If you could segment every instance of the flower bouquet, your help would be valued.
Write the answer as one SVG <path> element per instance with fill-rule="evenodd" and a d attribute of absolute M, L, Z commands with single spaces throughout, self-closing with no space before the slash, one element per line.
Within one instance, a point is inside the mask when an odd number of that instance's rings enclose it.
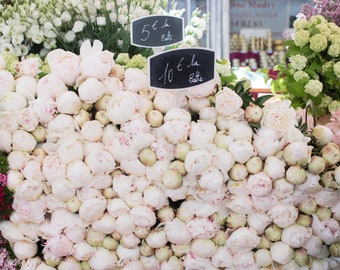
<path fill-rule="evenodd" d="M 6 67 L 13 67 L 13 57 L 0 56 L 0 150 L 6 154 L 8 163 L 7 188 L 13 192 L 13 211 L 8 220 L 0 222 L 0 231 L 21 263 L 21 269 L 93 269 L 97 270 L 128 269 L 339 269 L 340 245 L 340 166 L 340 149 L 332 141 L 332 134 L 326 126 L 316 126 L 309 135 L 297 128 L 296 112 L 290 105 L 290 101 L 269 101 L 265 106 L 247 98 L 244 83 L 234 81 L 227 61 L 218 61 L 214 80 L 178 92 L 170 90 L 159 91 L 149 87 L 147 75 L 143 69 L 123 66 L 113 60 L 113 53 L 103 49 L 103 44 L 98 41 L 84 41 L 78 54 L 61 49 L 51 50 L 44 61 L 36 56 L 14 61 L 16 68 L 13 75 Z"/>
<path fill-rule="evenodd" d="M 316 107 L 316 112 L 318 117 L 340 108 L 340 52 L 339 39 L 340 29 L 338 25 L 333 22 L 329 22 L 321 15 L 313 15 L 308 19 L 300 17 L 294 21 L 294 35 L 292 40 L 287 40 L 285 44 L 287 48 L 286 56 L 289 63 L 284 63 L 277 66 L 279 72 L 277 78 L 273 80 L 271 85 L 274 93 L 280 92 L 283 98 L 291 100 L 293 108 L 304 108 L 309 100 L 313 101 Z"/>

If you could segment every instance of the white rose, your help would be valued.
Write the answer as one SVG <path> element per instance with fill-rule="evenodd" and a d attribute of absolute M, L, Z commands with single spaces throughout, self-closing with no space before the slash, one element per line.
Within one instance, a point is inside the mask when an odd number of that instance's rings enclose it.
<path fill-rule="evenodd" d="M 290 106 L 291 102 L 287 100 L 283 100 L 285 101 L 269 102 L 263 109 L 263 115 L 261 121 L 261 127 L 265 127 L 273 129 L 277 131 L 283 135 L 286 131 L 288 129 L 295 126 L 296 122 L 296 111 Z"/>
<path fill-rule="evenodd" d="M 214 98 L 215 100 L 215 106 L 219 114 L 223 115 L 224 116 L 229 116 L 233 114 L 239 109 L 242 107 L 243 102 L 240 96 L 236 94 L 236 92 L 229 88 L 225 87 L 221 91 L 217 92 Z"/>
<path fill-rule="evenodd" d="M 279 203 L 275 205 L 268 211 L 268 214 L 272 219 L 275 224 L 282 228 L 286 228 L 291 225 L 294 224 L 297 218 L 298 214 L 298 209 L 293 205 L 286 204 L 282 203 Z"/>
<path fill-rule="evenodd" d="M 49 52 L 46 57 L 47 62 L 50 68 L 50 73 L 54 74 L 61 78 L 63 82 L 67 85 L 73 85 L 80 74 L 80 57 L 75 54 L 71 52 L 60 49 L 56 49 Z"/>
<path fill-rule="evenodd" d="M 137 93 L 141 90 L 147 89 L 149 87 L 149 83 L 147 75 L 140 69 L 136 68 L 127 68 L 124 73 L 124 77 L 123 81 L 124 89 Z"/>
<path fill-rule="evenodd" d="M 100 81 L 94 77 L 90 77 L 80 84 L 78 90 L 78 94 L 81 101 L 91 104 L 96 102 L 98 100 L 106 93 L 106 88 L 104 84 Z M 93 66 L 93 63 L 89 65 Z"/>
<path fill-rule="evenodd" d="M 58 76 L 51 73 L 49 73 L 43 77 L 38 81 L 36 89 L 37 95 L 37 97 L 42 97 L 44 96 L 52 98 L 54 100 L 56 100 L 57 96 L 64 92 L 68 91 L 68 90 L 65 84 Z"/>

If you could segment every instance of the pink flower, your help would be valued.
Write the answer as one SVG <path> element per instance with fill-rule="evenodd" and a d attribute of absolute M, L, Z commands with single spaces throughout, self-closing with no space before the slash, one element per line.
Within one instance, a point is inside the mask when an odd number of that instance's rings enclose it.
<path fill-rule="evenodd" d="M 313 214 L 313 222 L 311 227 L 312 227 L 314 233 L 322 239 L 326 245 L 329 245 L 336 242 L 340 240 L 340 227 L 339 222 L 334 219 L 330 218 L 325 220 L 320 220 L 316 214 Z"/>
<path fill-rule="evenodd" d="M 254 228 L 248 227 L 241 227 L 232 232 L 232 233 L 228 239 L 227 240 L 226 244 L 232 252 L 237 253 L 249 252 L 250 251 L 258 245 L 260 241 L 260 237 L 258 237 L 257 232 Z"/>
<path fill-rule="evenodd" d="M 134 68 L 129 68 L 125 71 L 124 76 L 124 78 L 123 82 L 124 84 L 124 88 L 132 92 L 138 92 L 141 90 L 147 89 L 149 87 L 149 83 L 147 75 L 140 69 Z"/>
<path fill-rule="evenodd" d="M 36 114 L 33 110 L 32 107 L 28 107 L 19 111 L 17 116 L 18 122 L 21 127 L 22 128 L 27 131 L 32 131 L 38 126 L 39 122 L 38 116 Z"/>
<path fill-rule="evenodd" d="M 208 218 L 200 217 L 195 217 L 187 222 L 187 226 L 190 234 L 193 239 L 202 238 L 213 238 L 219 229 L 219 224 Z"/>
<path fill-rule="evenodd" d="M 0 175 L 0 186 L 5 186 L 7 182 L 7 175 L 2 173 Z"/>
<path fill-rule="evenodd" d="M 43 77 L 38 81 L 36 90 L 37 92 L 37 97 L 41 97 L 46 96 L 51 98 L 55 101 L 57 96 L 62 93 L 68 91 L 68 90 L 65 84 L 58 76 L 51 73 L 49 73 Z"/>
<path fill-rule="evenodd" d="M 51 69 L 51 73 L 57 75 L 67 85 L 73 85 L 80 74 L 80 57 L 75 54 L 71 52 L 60 49 L 57 49 L 52 51 L 47 54 L 46 59 Z"/>
<path fill-rule="evenodd" d="M 280 227 L 282 228 L 286 228 L 291 225 L 294 224 L 298 216 L 298 209 L 293 205 L 281 203 L 277 203 L 279 204 L 274 205 L 268 212 L 269 217 L 271 217 L 274 223 Z"/>

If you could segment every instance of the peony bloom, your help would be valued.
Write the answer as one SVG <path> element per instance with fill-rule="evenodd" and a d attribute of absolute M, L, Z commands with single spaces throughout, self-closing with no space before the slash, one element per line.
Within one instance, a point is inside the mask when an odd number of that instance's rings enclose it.
<path fill-rule="evenodd" d="M 268 156 L 265 160 L 265 162 L 263 170 L 266 174 L 274 180 L 281 178 L 285 176 L 285 162 L 279 158 L 274 156 Z"/>
<path fill-rule="evenodd" d="M 265 196 L 269 194 L 271 192 L 272 188 L 272 179 L 264 172 L 259 172 L 259 173 L 251 175 L 248 178 L 247 183 L 249 191 L 252 196 Z"/>
<path fill-rule="evenodd" d="M 241 98 L 236 94 L 236 92 L 228 88 L 223 88 L 221 91 L 217 92 L 218 93 L 214 96 L 215 100 L 215 106 L 219 114 L 223 115 L 224 116 L 229 116 L 233 114 L 239 109 L 240 109 L 243 103 Z"/>
<path fill-rule="evenodd" d="M 101 270 L 107 269 L 111 269 L 117 265 L 118 258 L 117 257 L 116 253 L 108 250 L 103 247 L 99 247 L 94 251 L 93 255 L 89 258 L 88 262 L 90 267 L 93 269 L 103 269 Z"/>
<path fill-rule="evenodd" d="M 255 150 L 253 146 L 249 140 L 241 139 L 240 140 L 236 140 L 230 143 L 229 147 L 228 149 L 235 161 L 241 163 L 245 163 L 253 156 L 255 156 Z"/>
<path fill-rule="evenodd" d="M 86 222 L 92 222 L 100 218 L 103 214 L 106 208 L 106 199 L 103 197 L 98 197 L 91 197 L 82 202 L 82 203 L 79 209 L 79 216 Z"/>
<path fill-rule="evenodd" d="M 233 196 L 229 202 L 228 203 L 228 208 L 234 212 L 242 214 L 251 214 L 249 213 L 253 212 L 253 203 L 251 198 L 247 195 L 239 195 L 237 196 Z"/>
<path fill-rule="evenodd" d="M 113 57 L 114 53 L 107 51 L 108 50 L 103 51 L 103 45 L 101 41 L 95 40 L 92 47 L 89 39 L 83 42 L 83 43 L 80 49 L 80 71 L 81 75 L 87 78 L 91 77 L 99 80 L 103 79 L 108 76 L 115 63 Z"/>
<path fill-rule="evenodd" d="M 23 109 L 27 106 L 27 102 L 25 97 L 22 95 L 16 92 L 5 92 L 4 94 L 0 95 L 0 110 L 3 111 L 18 111 Z"/>
<path fill-rule="evenodd" d="M 258 235 L 259 235 L 263 234 L 266 227 L 271 223 L 271 219 L 270 218 L 267 214 L 258 212 L 254 212 L 247 215 L 247 222 L 249 226 L 255 229 Z"/>
<path fill-rule="evenodd" d="M 19 62 L 18 66 L 19 74 L 22 76 L 26 76 L 35 77 L 37 76 L 39 72 L 41 59 L 37 57 L 31 57 L 29 58 L 23 59 L 23 60 Z"/>
<path fill-rule="evenodd" d="M 329 245 L 338 241 L 339 241 L 340 237 L 340 227 L 339 222 L 332 218 L 324 220 L 320 220 L 316 214 L 313 214 L 313 220 L 311 228 L 312 228 L 314 233 L 318 236 L 324 241 L 326 245 Z"/>
<path fill-rule="evenodd" d="M 67 85 L 73 85 L 80 74 L 80 57 L 75 54 L 71 52 L 60 49 L 55 49 L 47 54 L 46 59 L 51 71 L 51 73 L 56 75 Z"/>
<path fill-rule="evenodd" d="M 90 185 L 90 184 L 92 180 L 92 174 L 89 167 L 81 160 L 75 160 L 73 161 L 67 165 L 67 170 L 66 174 L 68 178 L 71 182 L 73 187 L 75 188 L 79 188 L 84 187 Z"/>
<path fill-rule="evenodd" d="M 31 133 L 28 132 L 23 130 L 16 130 L 12 135 L 12 149 L 15 150 L 25 151 L 29 153 L 33 151 L 37 144 L 37 142 Z"/>
<path fill-rule="evenodd" d="M 136 68 L 127 68 L 124 73 L 123 85 L 124 89 L 125 89 L 132 92 L 137 93 L 142 90 L 146 89 L 149 87 L 149 83 L 147 75 L 140 69 Z"/>
<path fill-rule="evenodd" d="M 126 91 L 122 92 L 120 92 L 112 96 L 112 98 L 108 101 L 107 108 L 107 116 L 111 122 L 112 121 L 115 124 L 122 124 L 132 119 L 132 117 L 136 111 L 137 109 L 137 102 L 136 102 L 134 94 L 130 92 Z"/>
<path fill-rule="evenodd" d="M 253 146 L 256 151 L 257 155 L 261 158 L 264 158 L 270 156 L 274 156 L 282 147 L 284 143 L 284 142 L 279 132 L 271 128 L 266 128 L 262 127 L 260 128 L 259 128 L 256 134 L 254 134 Z"/>
<path fill-rule="evenodd" d="M 12 73 L 6 70 L 0 70 L 0 96 L 7 92 L 11 92 L 15 90 L 15 86 L 16 82 Z"/>
<path fill-rule="evenodd" d="M 81 106 L 81 102 L 78 96 L 75 92 L 71 91 L 67 91 L 59 95 L 58 96 L 56 99 L 56 103 L 57 109 L 60 113 L 69 114 L 77 114 L 80 112 Z"/>
<path fill-rule="evenodd" d="M 191 173 L 196 175 L 202 173 L 208 166 L 211 162 L 212 158 L 210 153 L 206 150 L 206 149 L 202 148 L 201 149 L 193 150 L 189 152 L 186 156 L 185 161 L 185 168 L 188 173 Z"/>
<path fill-rule="evenodd" d="M 105 86 L 102 82 L 97 79 L 93 77 L 90 77 L 80 84 L 78 89 L 78 93 L 80 100 L 86 103 L 90 104 L 94 103 L 100 99 L 106 92 L 107 91 Z"/>
<path fill-rule="evenodd" d="M 293 205 L 281 203 L 278 203 L 275 205 L 270 209 L 269 208 L 268 214 L 272 219 L 275 224 L 282 228 L 286 228 L 291 225 L 294 224 L 297 218 L 298 214 L 298 209 Z"/>
<path fill-rule="evenodd" d="M 16 80 L 15 91 L 25 97 L 27 101 L 32 101 L 36 97 L 36 93 L 37 79 L 27 76 L 22 76 Z"/>
<path fill-rule="evenodd" d="M 20 127 L 24 130 L 29 132 L 35 130 L 37 127 L 39 123 L 39 121 L 38 117 L 33 110 L 32 107 L 26 107 L 18 112 L 17 117 L 18 123 Z"/>
<path fill-rule="evenodd" d="M 190 234 L 187 224 L 177 218 L 174 218 L 174 219 L 165 223 L 164 230 L 167 240 L 168 241 L 173 244 L 177 244 L 181 245 L 190 243 L 191 239 L 192 241 L 192 237 Z M 177 232 L 181 232 L 180 234 Z"/>
<path fill-rule="evenodd" d="M 135 225 L 139 227 L 149 227 L 153 226 L 156 222 L 156 218 L 155 214 L 152 209 L 144 205 L 139 205 L 132 208 L 131 207 L 130 214 L 131 218 Z"/>
<path fill-rule="evenodd" d="M 310 155 L 309 147 L 306 142 L 301 142 L 297 141 L 289 144 L 284 148 L 283 152 L 283 156 L 288 165 L 299 165 L 303 166 L 307 165 L 308 161 L 309 161 Z"/>
<path fill-rule="evenodd" d="M 210 239 L 199 238 L 195 238 L 197 239 L 192 240 L 191 245 L 191 249 L 190 249 L 193 254 L 203 258 L 209 258 L 213 256 L 216 252 L 218 247 L 214 241 Z"/>
<path fill-rule="evenodd" d="M 198 183 L 200 187 L 204 189 L 208 189 L 209 191 L 213 191 L 217 192 L 221 190 L 224 183 L 224 179 L 222 174 L 217 167 L 213 166 L 210 166 L 204 170 L 201 174 L 200 178 L 198 179 Z"/>
<path fill-rule="evenodd" d="M 270 250 L 273 261 L 277 262 L 281 264 L 287 264 L 293 259 L 294 255 L 294 249 L 292 248 L 288 245 L 280 241 L 276 242 L 275 242 L 271 245 Z"/>
<path fill-rule="evenodd" d="M 23 260 L 34 257 L 38 251 L 38 248 L 36 243 L 31 241 L 25 240 L 20 240 L 15 242 L 14 243 L 12 249 L 16 258 L 20 259 L 18 260 Z"/>
<path fill-rule="evenodd" d="M 47 239 L 46 243 L 43 250 L 43 253 L 52 254 L 55 256 L 59 257 L 68 256 L 73 253 L 73 244 L 65 235 L 61 234 L 55 236 L 53 236 Z"/>
<path fill-rule="evenodd" d="M 110 152 L 104 149 L 100 149 L 98 150 L 90 153 L 86 156 L 85 157 L 85 163 L 89 168 L 92 172 L 94 174 L 108 174 L 112 172 L 115 169 L 116 165 L 115 161 L 113 157 Z"/>
<path fill-rule="evenodd" d="M 257 234 L 256 230 L 250 227 L 241 227 L 232 232 L 228 239 L 227 238 L 226 244 L 231 251 L 235 253 L 241 253 L 250 251 L 256 247 L 260 242 L 260 239 Z"/>
<path fill-rule="evenodd" d="M 31 102 L 31 107 L 32 105 L 33 110 L 39 118 L 39 122 L 44 125 L 53 120 L 56 113 L 57 112 L 56 107 L 56 102 L 51 98 L 46 96 L 42 96 L 44 97 L 37 98 Z"/>
<path fill-rule="evenodd" d="M 68 90 L 64 82 L 56 75 L 49 73 L 43 77 L 38 81 L 36 89 L 37 94 L 37 98 L 45 96 L 51 98 L 55 101 L 58 95 L 62 93 L 67 92 Z"/>
<path fill-rule="evenodd" d="M 288 227 L 284 228 L 282 231 L 281 241 L 286 244 L 293 248 L 297 248 L 302 247 L 307 240 L 312 236 L 312 229 L 298 224 L 293 224 Z"/>
<path fill-rule="evenodd" d="M 285 100 L 283 101 L 271 102 L 266 105 L 263 109 L 263 116 L 261 120 L 261 127 L 270 128 L 280 133 L 280 134 L 284 134 L 286 131 L 288 129 L 295 126 L 296 122 L 296 113 L 294 109 L 289 105 L 291 104 L 289 100 Z"/>

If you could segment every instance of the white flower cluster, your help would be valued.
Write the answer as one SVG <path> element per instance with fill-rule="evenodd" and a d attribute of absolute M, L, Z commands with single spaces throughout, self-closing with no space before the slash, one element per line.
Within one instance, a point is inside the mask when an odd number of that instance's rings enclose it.
<path fill-rule="evenodd" d="M 148 77 L 139 69 L 122 67 L 113 61 L 113 53 L 104 50 L 101 42 L 97 41 L 92 45 L 84 41 L 79 55 L 60 49 L 51 51 L 46 59 L 51 71 L 40 79 L 37 75 L 41 66 L 20 64 L 17 78 L 5 69 L 0 70 L 0 150 L 9 154 L 8 188 L 14 192 L 13 211 L 9 221 L 0 222 L 1 233 L 10 243 L 16 257 L 22 261 L 22 269 L 134 269 L 338 269 L 340 237 L 340 166 L 340 150 L 331 140 L 332 135 L 324 125 L 313 128 L 313 138 L 322 149 L 320 155 L 313 154 L 309 141 L 296 127 L 296 113 L 288 101 L 269 102 L 263 109 L 253 104 L 242 110 L 243 100 L 230 88 L 216 89 L 220 82 L 219 75 L 213 80 L 180 92 L 151 89 L 148 85 Z M 247 122 L 261 122 L 261 127 L 254 131 Z"/>
<path fill-rule="evenodd" d="M 79 0 L 32 1 L 26 0 L 16 0 L 14 4 L 10 5 L 0 4 L 0 9 L 2 13 L 0 20 L 0 53 L 7 53 L 14 54 L 20 57 L 33 53 L 38 54 L 43 57 L 50 51 L 56 48 L 62 48 L 73 52 L 78 49 L 83 41 L 88 39 L 92 40 L 97 39 L 101 40 L 108 49 L 117 53 L 122 52 L 127 52 L 130 46 L 130 22 L 135 19 L 150 15 L 154 15 L 169 14 L 175 16 L 182 16 L 184 10 L 177 10 L 174 5 L 168 12 L 168 1 L 162 0 L 153 1 L 145 0 L 100 1 L 92 0 L 83 1 Z M 183 44 L 187 46 L 198 46 L 198 40 L 202 38 L 203 34 L 206 29 L 206 25 L 207 15 L 201 15 L 199 10 L 195 10 L 192 14 L 192 19 L 185 28 L 184 39 Z"/>

